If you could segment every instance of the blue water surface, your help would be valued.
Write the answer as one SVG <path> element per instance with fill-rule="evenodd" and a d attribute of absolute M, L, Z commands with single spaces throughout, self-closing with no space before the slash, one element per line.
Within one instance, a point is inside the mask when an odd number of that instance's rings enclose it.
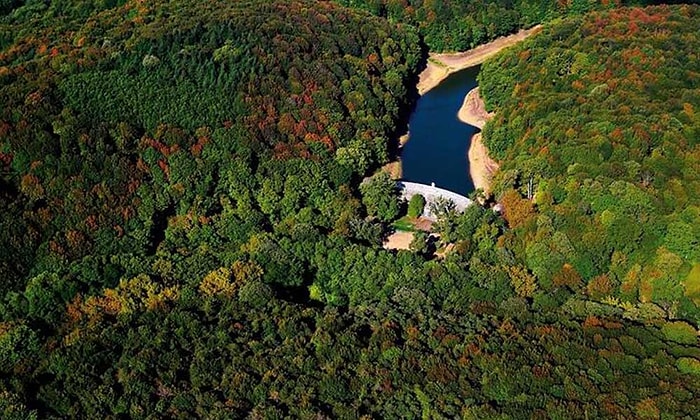
<path fill-rule="evenodd" d="M 479 66 L 463 70 L 452 75 L 437 86 L 419 98 L 414 111 L 409 120 L 410 139 L 401 152 L 401 156 L 404 180 L 427 184 L 434 182 L 436 186 L 467 196 L 474 188 L 469 172 L 469 165 L 467 154 L 471 137 L 478 129 L 458 121 L 457 114 L 467 93 L 477 85 L 476 77 L 479 71 Z"/>

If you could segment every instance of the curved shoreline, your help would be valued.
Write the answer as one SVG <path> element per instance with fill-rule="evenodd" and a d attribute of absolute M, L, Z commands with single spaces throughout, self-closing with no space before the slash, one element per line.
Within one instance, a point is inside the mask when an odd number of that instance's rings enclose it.
<path fill-rule="evenodd" d="M 418 92 L 421 96 L 439 84 L 450 75 L 461 70 L 481 64 L 489 58 L 499 52 L 503 49 L 521 41 L 531 35 L 540 31 L 542 26 L 538 25 L 526 30 L 521 30 L 514 34 L 502 37 L 464 52 L 452 53 L 430 53 L 426 68 L 420 73 L 417 88 Z"/>
<path fill-rule="evenodd" d="M 469 149 L 467 154 L 470 164 L 470 173 L 475 189 L 482 189 L 487 197 L 491 192 L 491 181 L 495 172 L 499 169 L 500 165 L 489 156 L 487 147 L 483 144 L 481 133 L 475 133 L 472 137 Z"/>
<path fill-rule="evenodd" d="M 490 192 L 491 180 L 494 174 L 499 168 L 499 164 L 489 157 L 488 150 L 482 140 L 482 135 L 480 131 L 472 136 L 467 154 L 469 162 L 470 173 L 475 189 L 482 189 L 487 196 Z M 495 115 L 486 111 L 484 102 L 479 93 L 479 87 L 476 87 L 467 93 L 462 106 L 458 112 L 457 116 L 459 120 L 466 124 L 471 125 L 481 130 L 488 121 Z"/>
<path fill-rule="evenodd" d="M 477 87 L 469 91 L 465 97 L 462 107 L 459 110 L 457 115 L 459 120 L 467 124 L 482 130 L 485 125 L 494 115 L 494 113 L 490 113 L 486 111 L 484 102 L 480 95 L 478 85 Z"/>
<path fill-rule="evenodd" d="M 419 75 L 417 90 L 420 96 L 437 86 L 449 76 L 459 71 L 481 64 L 502 50 L 513 45 L 538 32 L 542 29 L 542 25 L 537 25 L 529 29 L 524 29 L 514 34 L 502 37 L 464 52 L 452 53 L 430 53 L 426 67 Z M 467 155 L 469 161 L 470 173 L 475 189 L 481 188 L 488 195 L 490 191 L 490 181 L 494 172 L 498 169 L 499 165 L 488 156 L 488 151 L 481 140 L 481 133 L 476 133 L 472 137 Z M 471 90 L 465 98 L 465 102 L 458 112 L 458 118 L 463 122 L 481 129 L 492 115 L 483 110 L 480 114 L 472 114 L 464 108 L 472 107 L 468 103 L 471 94 L 481 102 L 483 107 L 483 102 L 479 96 L 477 87 L 474 95 Z M 381 169 L 386 172 L 394 179 L 400 179 L 402 175 L 401 159 L 398 155 L 395 161 L 390 162 Z M 399 150 L 410 140 L 410 131 L 399 137 Z"/>

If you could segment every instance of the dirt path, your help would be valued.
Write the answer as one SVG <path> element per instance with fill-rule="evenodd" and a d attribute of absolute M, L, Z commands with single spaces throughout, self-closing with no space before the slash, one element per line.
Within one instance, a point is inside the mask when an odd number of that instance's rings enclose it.
<path fill-rule="evenodd" d="M 437 85 L 451 74 L 460 70 L 480 64 L 503 49 L 516 43 L 541 30 L 541 24 L 527 30 L 522 30 L 515 34 L 499 38 L 493 41 L 464 52 L 445 54 L 439 54 L 431 53 L 429 57 L 426 69 L 420 74 L 417 88 L 420 95 L 422 95 Z"/>

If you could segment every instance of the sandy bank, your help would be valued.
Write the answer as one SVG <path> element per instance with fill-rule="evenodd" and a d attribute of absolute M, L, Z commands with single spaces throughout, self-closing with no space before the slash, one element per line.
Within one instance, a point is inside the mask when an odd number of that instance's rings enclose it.
<path fill-rule="evenodd" d="M 487 149 L 483 143 L 481 133 L 477 133 L 472 136 L 468 154 L 471 178 L 476 189 L 482 188 L 486 194 L 489 194 L 491 179 L 494 173 L 498 170 L 499 166 L 494 160 L 489 157 Z M 492 118 L 493 114 L 486 111 L 484 102 L 479 93 L 478 87 L 471 90 L 466 96 L 462 106 L 458 113 L 458 119 L 465 123 L 476 127 L 482 129 L 488 120 Z"/>
<path fill-rule="evenodd" d="M 481 188 L 487 195 L 490 193 L 490 186 L 493 175 L 499 168 L 499 164 L 489 157 L 487 149 L 483 143 L 481 133 L 476 133 L 472 137 L 470 146 L 468 152 L 468 156 L 470 169 L 470 173 L 475 189 Z"/>
<path fill-rule="evenodd" d="M 488 195 L 491 191 L 491 179 L 493 175 L 498 169 L 498 163 L 489 157 L 489 152 L 481 139 L 481 133 L 475 133 L 472 138 L 467 155 L 469 159 L 469 174 L 471 175 L 474 188 L 481 188 Z M 493 118 L 493 114 L 486 112 L 486 107 L 483 100 L 479 94 L 479 88 L 477 87 L 469 91 L 465 97 L 462 106 L 457 114 L 457 118 L 464 123 L 482 129 L 491 118 Z"/>
<path fill-rule="evenodd" d="M 487 121 L 493 117 L 493 113 L 489 113 L 486 111 L 484 102 L 479 93 L 479 87 L 476 87 L 467 93 L 462 106 L 458 112 L 458 119 L 465 123 L 483 130 L 483 128 Z"/>
<path fill-rule="evenodd" d="M 430 53 L 426 68 L 420 73 L 417 88 L 419 95 L 422 95 L 439 84 L 450 75 L 459 71 L 482 63 L 505 48 L 511 46 L 540 31 L 542 26 L 538 25 L 526 30 L 522 30 L 515 34 L 499 38 L 493 41 L 464 52 L 454 53 Z M 481 141 L 481 135 L 477 133 L 472 140 L 468 154 L 470 163 L 470 170 L 475 188 L 481 188 L 488 193 L 492 174 L 498 169 L 498 164 L 489 158 L 487 150 Z M 486 112 L 477 89 L 475 93 L 470 92 L 467 96 L 458 116 L 461 121 L 481 129 L 492 115 Z M 402 175 L 401 161 L 398 159 L 383 168 L 395 179 L 399 179 Z M 401 148 L 410 140 L 410 132 L 399 138 L 399 147 Z"/>
<path fill-rule="evenodd" d="M 541 30 L 541 24 L 527 30 L 522 30 L 515 34 L 499 38 L 491 42 L 479 46 L 465 52 L 440 54 L 430 53 L 426 69 L 419 76 L 419 82 L 417 86 L 418 93 L 422 95 L 436 86 L 451 74 L 464 69 L 470 67 L 480 64 L 503 49 L 516 43 Z"/>

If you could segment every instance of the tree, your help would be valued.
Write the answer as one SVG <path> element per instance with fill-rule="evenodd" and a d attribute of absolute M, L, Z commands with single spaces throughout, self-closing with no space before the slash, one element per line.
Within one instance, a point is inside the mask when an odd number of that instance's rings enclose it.
<path fill-rule="evenodd" d="M 429 205 L 430 212 L 434 217 L 438 219 L 450 216 L 454 214 L 456 207 L 455 203 L 450 199 L 446 198 L 442 196 L 437 196 Z"/>
<path fill-rule="evenodd" d="M 274 297 L 274 292 L 268 285 L 258 280 L 254 280 L 246 283 L 239 289 L 239 299 L 243 302 L 256 308 L 263 306 Z"/>
<path fill-rule="evenodd" d="M 700 360 L 690 357 L 682 357 L 678 359 L 677 364 L 676 364 L 679 371 L 683 373 L 695 375 L 700 376 Z"/>
<path fill-rule="evenodd" d="M 675 321 L 673 322 L 668 322 L 663 325 L 661 329 L 664 335 L 667 339 L 678 343 L 690 345 L 697 344 L 698 342 L 698 331 L 691 325 L 683 321 Z"/>
<path fill-rule="evenodd" d="M 376 217 L 385 222 L 395 219 L 399 214 L 398 191 L 395 183 L 385 172 L 381 172 L 365 181 L 360 185 L 360 191 L 362 195 L 362 203 L 365 205 L 368 215 Z"/>
<path fill-rule="evenodd" d="M 24 295 L 28 303 L 27 314 L 34 319 L 39 318 L 51 324 L 56 324 L 59 320 L 65 304 L 75 294 L 77 287 L 73 284 L 67 283 L 55 273 L 42 273 L 28 281 Z"/>
<path fill-rule="evenodd" d="M 416 218 L 420 216 L 423 212 L 424 207 L 426 202 L 424 197 L 419 194 L 415 194 L 410 198 L 408 206 L 408 211 L 407 213 L 409 217 Z"/>
<path fill-rule="evenodd" d="M 457 224 L 457 214 L 455 210 L 456 206 L 453 201 L 441 196 L 437 196 L 429 205 L 430 212 L 436 219 L 432 226 L 432 230 L 440 235 L 442 243 L 448 243 L 453 241 L 457 238 L 455 237 Z"/>
<path fill-rule="evenodd" d="M 506 220 L 511 227 L 516 228 L 526 223 L 534 218 L 535 214 L 534 207 L 530 201 L 521 197 L 517 191 L 510 189 L 501 198 L 501 203 L 504 209 L 503 213 Z"/>
<path fill-rule="evenodd" d="M 700 241 L 694 228 L 694 227 L 689 224 L 681 222 L 674 222 L 669 224 L 664 240 L 665 245 L 669 250 L 687 261 L 694 261 L 699 257 Z"/>
<path fill-rule="evenodd" d="M 510 278 L 511 283 L 517 295 L 521 297 L 533 297 L 537 289 L 537 283 L 535 277 L 528 272 L 526 268 L 518 266 L 508 266 L 506 270 Z"/>
<path fill-rule="evenodd" d="M 35 331 L 23 323 L 14 324 L 4 323 L 0 325 L 0 372 L 7 373 L 19 370 L 25 373 L 31 364 L 27 364 L 28 361 L 34 361 L 40 350 L 40 346 L 38 337 Z"/>
<path fill-rule="evenodd" d="M 647 277 L 652 287 L 652 298 L 655 302 L 662 303 L 666 306 L 670 305 L 679 300 L 683 294 L 683 288 L 679 280 L 678 275 L 683 263 L 682 258 L 661 246 L 657 251 L 653 266 L 646 267 Z"/>
<path fill-rule="evenodd" d="M 17 394 L 6 391 L 2 391 L 0 394 L 0 417 L 7 420 L 34 420 L 38 419 L 36 410 L 29 410 L 21 399 Z"/>
<path fill-rule="evenodd" d="M 429 237 L 428 234 L 422 231 L 418 231 L 413 234 L 413 238 L 409 246 L 411 251 L 415 252 L 415 253 L 423 255 L 427 254 L 428 250 L 428 241 Z"/>
<path fill-rule="evenodd" d="M 579 273 L 575 269 L 571 264 L 565 263 L 559 271 L 554 275 L 553 282 L 554 286 L 560 287 L 565 286 L 570 288 L 575 291 L 576 291 L 581 287 L 582 283 L 582 279 Z"/>

